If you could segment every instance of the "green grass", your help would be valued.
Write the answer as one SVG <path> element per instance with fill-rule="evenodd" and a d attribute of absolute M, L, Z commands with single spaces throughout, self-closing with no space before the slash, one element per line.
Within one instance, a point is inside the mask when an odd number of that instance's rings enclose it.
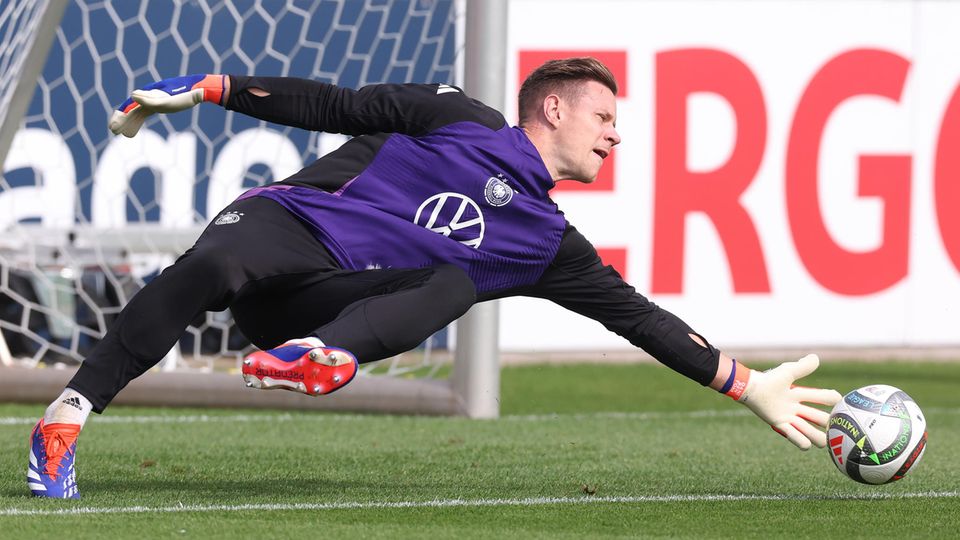
<path fill-rule="evenodd" d="M 920 466 L 901 482 L 879 487 L 857 485 L 836 471 L 824 450 L 798 451 L 738 405 L 657 365 L 615 365 L 529 366 L 503 369 L 501 420 L 343 415 L 260 410 L 251 411 L 113 408 L 85 428 L 78 451 L 78 477 L 84 498 L 80 501 L 39 500 L 28 497 L 24 483 L 26 445 L 31 423 L 0 425 L 0 538 L 181 538 L 308 537 L 568 538 L 623 537 L 754 538 L 953 538 L 960 527 L 960 466 L 952 451 L 960 446 L 960 363 L 829 363 L 804 383 L 834 387 L 843 392 L 868 383 L 892 383 L 910 393 L 926 411 L 931 442 Z M 43 406 L 0 405 L 0 418 L 35 419 Z M 33 512 L 92 508 L 92 514 L 10 515 L 11 508 Z M 146 415 L 170 417 L 163 422 L 116 421 Z M 206 422 L 178 422 L 175 417 L 208 415 Z M 168 510 L 106 513 L 134 506 Z M 448 506 L 426 506 L 427 501 L 447 501 Z M 955 493 L 950 497 L 917 495 L 925 493 Z M 174 512 L 181 505 L 197 508 Z"/>

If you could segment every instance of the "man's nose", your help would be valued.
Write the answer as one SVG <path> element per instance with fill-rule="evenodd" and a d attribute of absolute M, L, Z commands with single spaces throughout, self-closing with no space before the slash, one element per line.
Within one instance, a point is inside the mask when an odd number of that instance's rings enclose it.
<path fill-rule="evenodd" d="M 615 146 L 621 142 L 621 138 L 619 134 L 615 128 L 611 128 L 605 139 L 610 142 L 611 146 Z"/>

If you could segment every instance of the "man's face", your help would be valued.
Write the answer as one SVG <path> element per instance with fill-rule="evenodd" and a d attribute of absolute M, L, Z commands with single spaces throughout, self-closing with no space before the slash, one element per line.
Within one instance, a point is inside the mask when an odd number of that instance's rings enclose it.
<path fill-rule="evenodd" d="M 613 146 L 619 144 L 620 137 L 615 128 L 616 120 L 616 98 L 609 88 L 596 81 L 588 81 L 583 83 L 583 94 L 577 99 L 560 101 L 560 122 L 557 127 L 558 157 L 558 172 L 560 178 L 590 183 L 596 179 L 603 160 L 609 155 Z"/>

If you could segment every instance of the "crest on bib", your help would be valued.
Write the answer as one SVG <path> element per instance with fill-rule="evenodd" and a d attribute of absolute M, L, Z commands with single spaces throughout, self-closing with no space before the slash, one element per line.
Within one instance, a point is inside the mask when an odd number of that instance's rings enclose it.
<path fill-rule="evenodd" d="M 503 179 L 496 177 L 490 177 L 486 184 L 484 192 L 486 201 L 491 205 L 495 207 L 500 207 L 509 203 L 514 195 L 514 191 Z"/>

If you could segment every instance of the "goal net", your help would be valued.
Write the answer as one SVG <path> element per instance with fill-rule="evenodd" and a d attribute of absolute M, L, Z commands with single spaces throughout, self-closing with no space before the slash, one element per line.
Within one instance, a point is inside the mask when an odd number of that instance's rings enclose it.
<path fill-rule="evenodd" d="M 19 118 L 2 117 L 2 131 L 10 137 L 0 188 L 0 357 L 4 365 L 26 367 L 16 384 L 0 382 L 0 395 L 25 396 L 24 376 L 45 400 L 67 377 L 37 367 L 78 365 L 103 335 L 128 299 L 192 244 L 208 220 L 246 189 L 280 180 L 343 143 L 344 137 L 272 125 L 214 107 L 201 107 L 175 115 L 155 115 L 134 139 L 111 136 L 105 125 L 111 111 L 136 88 L 167 77 L 195 73 L 223 73 L 305 77 L 354 88 L 377 82 L 425 82 L 460 84 L 464 6 L 455 0 L 312 0 L 264 2 L 249 0 L 175 0 L 148 2 L 78 0 L 67 5 L 46 43 L 50 51 L 42 55 L 43 17 L 56 17 L 56 2 L 13 0 L 0 9 L 0 98 L 6 103 L 26 87 L 31 97 Z M 452 361 L 446 330 L 415 351 L 363 367 L 364 376 L 330 399 L 309 401 L 293 394 L 245 391 L 234 371 L 252 347 L 225 312 L 199 316 L 154 372 L 121 393 L 116 402 L 161 403 L 294 406 L 462 414 L 462 386 L 449 381 Z M 38 74 L 24 85 L 31 65 Z"/>

